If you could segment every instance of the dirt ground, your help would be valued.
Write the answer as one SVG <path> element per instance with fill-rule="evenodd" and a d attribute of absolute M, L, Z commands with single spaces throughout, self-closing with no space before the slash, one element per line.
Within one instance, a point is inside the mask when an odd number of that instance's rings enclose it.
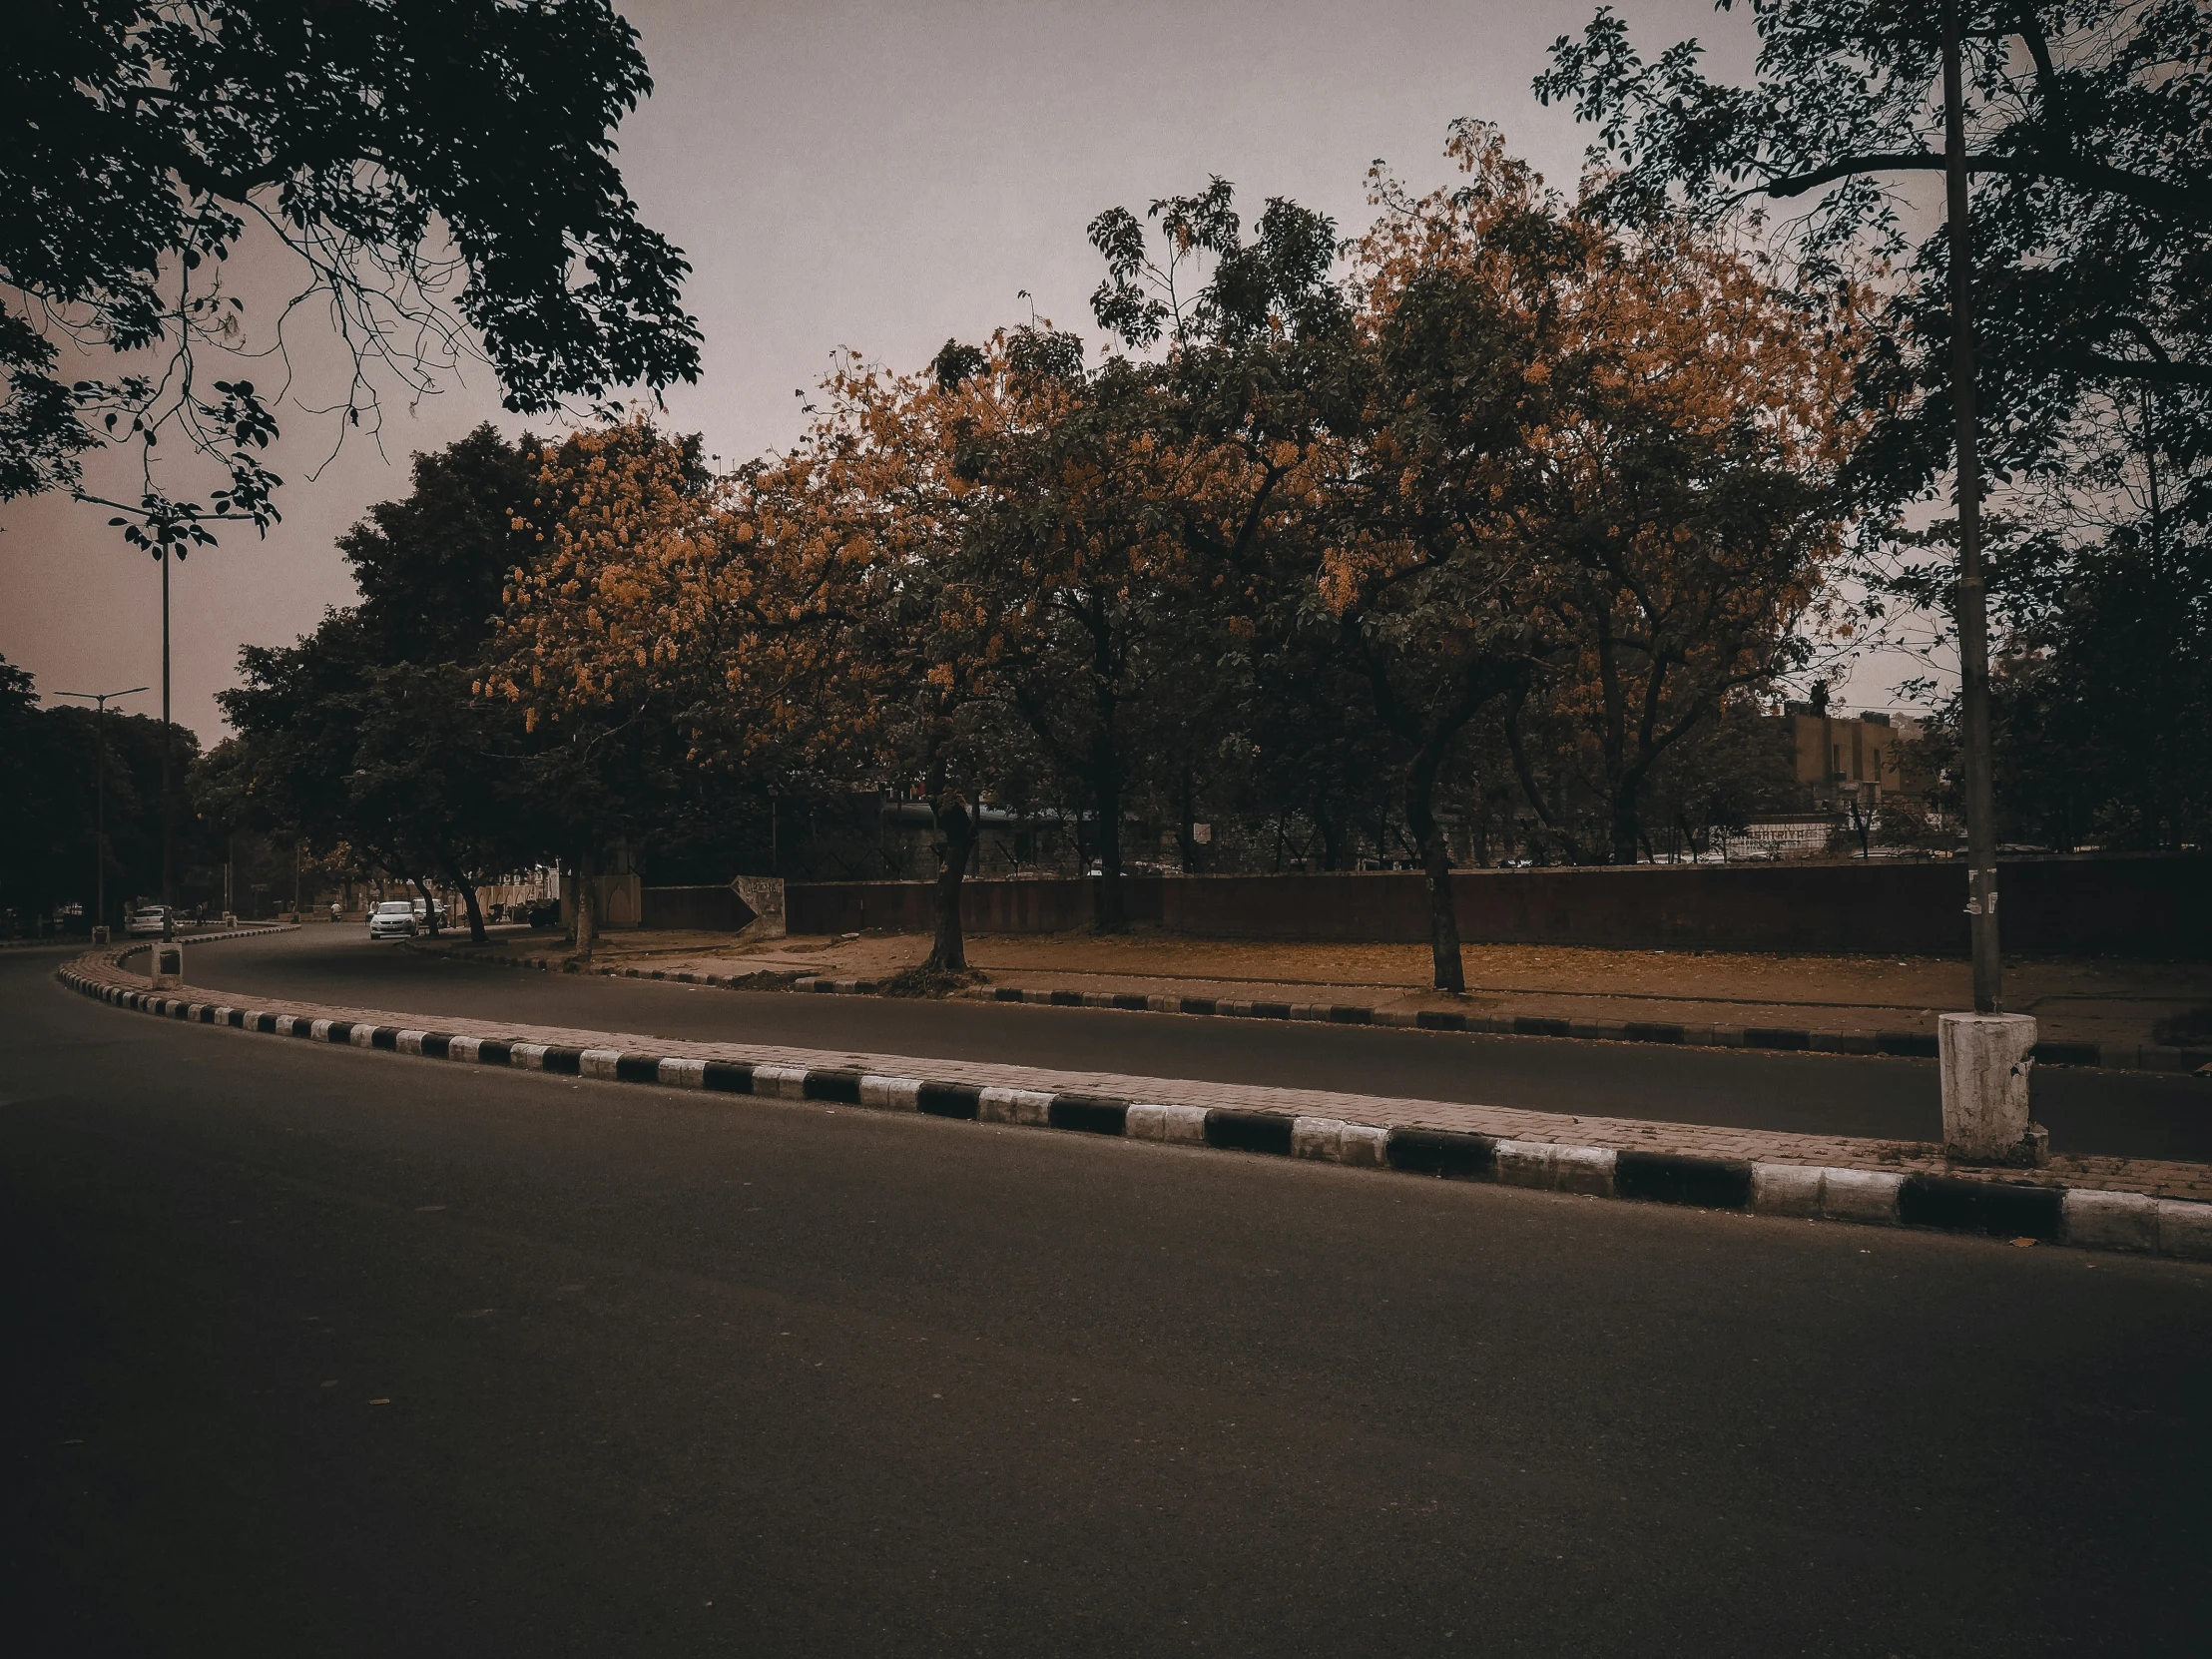
<path fill-rule="evenodd" d="M 1432 991 L 1426 946 L 1233 940 L 1139 931 L 1125 936 L 971 934 L 968 961 L 994 985 L 1344 1003 L 1381 1007 L 1442 1007 L 1548 1016 L 1802 1027 L 1831 1031 L 1934 1030 L 1936 1014 L 1970 1005 L 1969 967 L 1956 959 L 1594 949 L 1558 946 L 1468 945 L 1461 954 L 1469 992 L 1457 998 Z M 2212 964 L 2025 957 L 2006 964 L 2005 1006 L 2037 1016 L 2048 1039 L 2139 1043 L 2159 1040 L 2156 1027 L 2212 1005 Z M 632 931 L 603 936 L 598 962 L 711 972 L 882 979 L 925 959 L 930 942 L 925 935 L 884 933 L 740 942 L 694 933 Z M 527 934 L 531 954 L 565 955 L 558 934 Z"/>

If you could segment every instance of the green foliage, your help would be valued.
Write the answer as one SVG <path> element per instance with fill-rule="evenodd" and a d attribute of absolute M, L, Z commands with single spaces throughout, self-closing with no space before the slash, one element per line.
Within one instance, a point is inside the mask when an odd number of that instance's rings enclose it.
<path fill-rule="evenodd" d="M 162 723 L 112 708 L 103 721 L 93 708 L 64 703 L 42 708 L 30 673 L 0 660 L 0 932 L 22 929 L 60 904 L 77 903 L 91 919 L 99 882 L 98 792 L 105 772 L 107 841 L 106 888 L 111 925 L 132 899 L 160 891 Z M 185 867 L 219 861 L 217 832 L 200 819 L 180 814 L 176 855 Z M 175 757 L 189 765 L 199 754 L 198 738 L 183 728 L 171 728 Z"/>
<path fill-rule="evenodd" d="M 420 390 L 480 340 L 515 410 L 535 411 L 639 381 L 656 388 L 698 374 L 698 332 L 678 293 L 688 268 L 678 251 L 641 223 L 613 161 L 615 127 L 652 89 L 634 29 L 604 0 L 465 0 L 429 7 L 392 0 L 32 0 L 12 9 L 0 80 L 0 367 L 10 379 L 0 410 L 0 498 L 78 483 L 82 454 L 105 437 L 137 444 L 147 461 L 141 498 L 112 504 L 134 545 L 179 553 L 212 539 L 211 521 L 271 522 L 278 479 L 261 461 L 276 426 L 268 394 L 249 381 L 194 373 L 199 354 L 239 350 L 249 318 L 219 278 L 251 226 L 279 238 L 303 274 L 299 295 L 329 305 L 356 360 L 344 418 L 373 426 L 379 369 Z M 169 370 L 60 384 L 49 324 L 94 350 L 170 352 Z M 153 480 L 154 448 L 163 435 L 218 459 L 229 480 L 204 503 L 173 498 Z"/>
<path fill-rule="evenodd" d="M 325 848 L 342 846 L 406 879 L 435 875 L 466 889 L 482 876 L 532 862 L 543 851 L 542 832 L 517 805 L 525 746 L 520 715 L 474 694 L 508 572 L 530 556 L 528 540 L 513 529 L 514 512 L 534 485 L 535 443 L 509 444 L 486 425 L 440 453 L 415 456 L 410 496 L 378 505 L 339 541 L 362 595 L 358 607 L 328 613 L 316 632 L 287 648 L 247 647 L 241 654 L 241 684 L 219 699 L 239 738 L 219 751 L 195 783 L 204 807 L 248 828 L 280 828 Z"/>
<path fill-rule="evenodd" d="M 2193 407 L 2192 443 L 2202 445 L 2212 363 L 2212 12 L 2195 0 L 2068 0 L 2042 4 L 1964 5 L 1968 144 L 1974 183 L 1976 343 L 1984 462 L 2000 474 L 2064 466 L 2074 419 L 2103 391 L 2149 384 Z M 1870 366 L 1864 402 L 1882 418 L 1860 456 L 1861 484 L 1877 502 L 1916 496 L 1943 474 L 1950 454 L 1948 267 L 1944 232 L 1901 212 L 1900 181 L 1940 173 L 1939 7 L 1868 5 L 1859 0 L 1755 0 L 1747 7 L 1760 41 L 1754 84 L 1738 87 L 1707 78 L 1694 40 L 1645 60 L 1608 7 L 1578 37 L 1561 37 L 1536 91 L 1596 125 L 1603 154 L 1619 170 L 1605 185 L 1608 210 L 1633 220 L 1681 210 L 1716 223 L 1759 209 L 1797 213 L 1780 238 L 1809 290 L 1896 268 L 1885 353 Z"/>

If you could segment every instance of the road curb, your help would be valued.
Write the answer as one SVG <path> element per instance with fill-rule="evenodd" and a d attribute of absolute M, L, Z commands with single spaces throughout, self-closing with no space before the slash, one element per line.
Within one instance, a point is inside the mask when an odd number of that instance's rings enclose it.
<path fill-rule="evenodd" d="M 2212 1204 L 2140 1194 L 1973 1177 L 1736 1160 L 1504 1138 L 1474 1133 L 1364 1124 L 1345 1119 L 982 1086 L 956 1081 L 660 1055 L 649 1051 L 558 1045 L 292 1014 L 279 1009 L 181 999 L 116 983 L 88 966 L 111 971 L 140 946 L 93 952 L 56 970 L 64 985 L 113 1006 L 193 1023 L 446 1061 L 764 1098 L 807 1100 L 1094 1135 L 1161 1140 L 1261 1155 L 1312 1159 L 1406 1174 L 1744 1213 L 1918 1228 L 2212 1261 Z"/>
<path fill-rule="evenodd" d="M 179 936 L 174 942 L 188 944 L 214 942 L 263 934 L 297 930 L 298 923 L 252 924 L 212 933 L 196 933 Z M 39 948 L 72 948 L 82 952 L 88 947 L 85 939 L 52 939 L 48 940 L 0 940 L 0 950 Z M 156 940 L 151 934 L 128 941 L 117 941 L 108 948 L 120 950 L 125 955 L 150 947 Z"/>
<path fill-rule="evenodd" d="M 1936 1034 L 1905 1032 L 1845 1033 L 1802 1028 L 1582 1019 L 1505 1013 L 1484 1016 L 1449 1010 L 1410 1010 L 1336 1003 L 1303 1003 L 1002 986 L 975 988 L 958 994 L 971 999 L 1001 1003 L 1301 1022 L 1360 1025 L 1441 1032 L 1721 1047 L 1755 1050 L 1917 1058 L 1936 1058 Z M 2032 1054 L 2038 1064 L 2182 1073 L 2212 1069 L 2212 1050 L 2047 1040 L 2037 1044 Z M 844 980 L 830 984 L 800 980 L 797 988 L 873 990 L 873 986 Z"/>
<path fill-rule="evenodd" d="M 272 923 L 260 925 L 245 926 L 214 933 L 202 933 L 181 937 L 171 942 L 188 945 L 210 943 L 300 930 L 298 923 Z M 155 942 L 165 942 L 150 937 L 132 942 L 124 943 L 93 953 L 105 959 L 111 958 L 118 964 L 131 955 L 149 949 Z"/>
<path fill-rule="evenodd" d="M 1209 998 L 1126 992 L 979 986 L 953 993 L 963 999 L 1010 1004 L 1368 1026 L 1438 1032 L 1736 1048 L 1750 1050 L 1934 1059 L 1937 1051 L 1935 1033 L 1891 1031 L 1850 1033 L 1801 1028 L 1648 1021 L 1592 1020 L 1508 1013 L 1481 1015 L 1448 1010 L 1409 1010 L 1353 1004 Z M 819 976 L 741 975 L 610 966 L 585 969 L 547 957 L 474 952 L 464 959 L 508 966 L 739 989 L 761 989 L 768 980 L 805 993 L 874 995 L 883 989 L 880 980 Z M 2212 1075 L 2212 1049 L 2053 1040 L 2037 1043 L 2032 1056 L 2041 1065 Z"/>

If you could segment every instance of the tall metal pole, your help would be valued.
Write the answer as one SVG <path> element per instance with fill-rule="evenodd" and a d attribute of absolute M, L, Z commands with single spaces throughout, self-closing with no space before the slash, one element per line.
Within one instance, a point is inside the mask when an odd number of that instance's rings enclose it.
<path fill-rule="evenodd" d="M 164 545 L 157 555 L 161 570 L 162 622 L 162 668 L 161 683 L 163 728 L 161 746 L 162 839 L 161 887 L 165 918 L 164 939 L 174 936 L 172 736 L 171 717 L 171 646 L 169 549 Z"/>
<path fill-rule="evenodd" d="M 105 719 L 108 702 L 149 689 L 142 687 L 101 694 L 55 693 L 58 697 L 95 702 L 96 708 L 96 902 L 92 926 L 104 925 L 106 916 L 104 888 L 106 853 L 105 827 L 105 776 L 107 768 L 108 748 L 105 737 Z"/>
<path fill-rule="evenodd" d="M 1981 474 L 1977 455 L 1971 299 L 1972 248 L 1967 179 L 1959 0 L 1943 0 L 1941 17 L 1945 129 L 1945 164 L 1952 340 L 1952 376 L 1956 429 L 1959 564 L 1955 608 L 1960 657 L 1969 881 L 1966 909 L 1969 919 L 1974 1007 L 1980 1014 L 2002 1011 L 1988 679 L 1986 592 L 1980 541 Z"/>
<path fill-rule="evenodd" d="M 102 698 L 96 712 L 96 901 L 93 927 L 106 924 L 104 884 L 106 855 L 105 832 L 105 778 L 107 755 L 105 724 L 106 701 Z"/>

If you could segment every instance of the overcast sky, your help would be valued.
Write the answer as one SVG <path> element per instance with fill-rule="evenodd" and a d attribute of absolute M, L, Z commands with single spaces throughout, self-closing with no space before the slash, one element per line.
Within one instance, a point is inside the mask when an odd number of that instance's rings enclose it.
<path fill-rule="evenodd" d="M 1552 39 L 1585 23 L 1594 0 L 1204 3 L 739 3 L 735 0 L 636 0 L 621 8 L 639 29 L 658 91 L 621 131 L 621 166 L 647 220 L 685 249 L 695 270 L 686 295 L 706 334 L 702 383 L 670 394 L 670 418 L 728 461 L 791 441 L 800 421 L 794 389 L 815 383 L 839 345 L 896 368 L 920 366 L 949 335 L 972 340 L 1031 312 L 1084 327 L 1099 268 L 1082 232 L 1097 211 L 1233 180 L 1250 217 L 1274 194 L 1329 212 L 1348 234 L 1365 224 L 1365 173 L 1379 157 L 1418 186 L 1442 182 L 1445 127 L 1460 115 L 1491 120 L 1555 182 L 1571 183 L 1589 133 L 1529 94 Z M 486 370 L 415 406 L 389 402 L 381 447 L 354 437 L 325 465 L 333 429 L 295 407 L 284 410 L 282 522 L 266 540 L 235 532 L 175 570 L 175 716 L 213 742 L 223 731 L 213 695 L 232 681 L 241 643 L 287 643 L 354 596 L 332 541 L 371 502 L 405 493 L 408 453 L 440 446 L 486 417 L 513 431 Z M 101 511 L 49 496 L 0 509 L 0 655 L 35 672 L 42 694 L 154 683 L 159 669 L 158 575 L 153 561 L 122 546 Z M 1744 14 L 1716 17 L 1702 0 L 1622 5 L 1646 51 L 1695 33 L 1724 67 L 1749 64 Z M 343 388 L 299 334 L 300 403 L 332 403 Z M 1895 672 L 1859 674 L 1852 698 L 1882 704 Z M 155 713 L 152 693 L 127 706 Z"/>

